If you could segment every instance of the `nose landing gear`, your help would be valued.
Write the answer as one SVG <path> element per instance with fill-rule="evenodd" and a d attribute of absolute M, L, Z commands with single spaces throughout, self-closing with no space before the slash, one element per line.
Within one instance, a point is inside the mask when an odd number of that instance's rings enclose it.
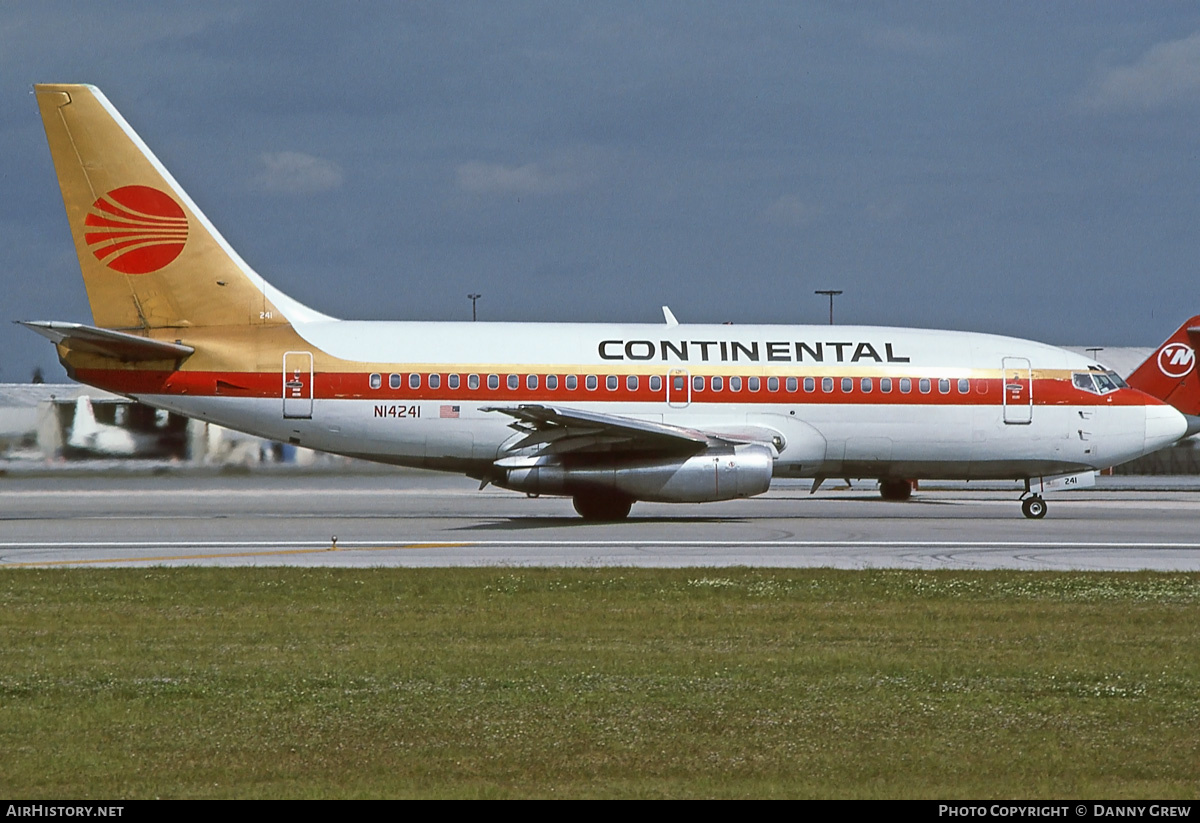
<path fill-rule="evenodd" d="M 1034 494 L 1022 499 L 1021 508 L 1023 513 L 1026 518 L 1035 519 L 1041 519 L 1046 515 L 1047 509 L 1047 505 L 1044 499 L 1038 495 Z"/>

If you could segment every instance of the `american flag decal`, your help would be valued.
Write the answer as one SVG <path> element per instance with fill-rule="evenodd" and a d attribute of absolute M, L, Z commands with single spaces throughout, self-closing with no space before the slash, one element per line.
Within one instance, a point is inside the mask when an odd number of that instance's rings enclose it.
<path fill-rule="evenodd" d="M 439 418 L 459 418 L 460 414 L 460 406 L 456 405 L 441 405 L 439 411 Z"/>

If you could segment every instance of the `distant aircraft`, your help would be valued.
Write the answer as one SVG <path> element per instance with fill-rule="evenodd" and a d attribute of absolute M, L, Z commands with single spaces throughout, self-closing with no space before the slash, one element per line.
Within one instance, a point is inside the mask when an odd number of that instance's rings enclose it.
<path fill-rule="evenodd" d="M 81 396 L 76 399 L 74 419 L 67 445 L 73 448 L 104 455 L 117 456 L 133 456 L 137 451 L 138 444 L 133 432 L 118 426 L 98 423 L 89 397 Z"/>
<path fill-rule="evenodd" d="M 95 323 L 25 322 L 53 342 L 71 378 L 132 397 L 150 405 L 288 443 L 387 463 L 452 471 L 523 493 L 568 496 L 585 519 L 614 520 L 626 517 L 633 501 L 700 502 L 749 497 L 766 491 L 774 479 L 878 478 L 884 498 L 907 498 L 910 478 L 1023 479 L 1022 510 L 1030 518 L 1045 516 L 1043 489 L 1091 478 L 1093 470 L 1130 460 L 1174 442 L 1189 430 L 1189 420 L 1165 402 L 1136 390 L 1083 357 L 1045 344 L 985 334 L 878 327 L 684 325 L 667 313 L 665 325 L 339 321 L 303 306 L 271 286 L 242 260 L 97 88 L 83 85 L 39 85 L 35 88 Z"/>
<path fill-rule="evenodd" d="M 1196 370 L 1195 350 L 1200 344 L 1200 316 L 1194 316 L 1184 323 L 1145 360 L 1128 378 L 1129 385 L 1154 397 L 1164 400 L 1183 413 L 1190 416 L 1200 415 L 1200 375 Z"/>
<path fill-rule="evenodd" d="M 181 445 L 179 441 L 180 433 L 165 427 L 167 411 L 154 412 L 156 427 L 115 425 L 101 422 L 97 419 L 91 398 L 81 395 L 76 399 L 72 424 L 66 445 L 70 448 L 93 456 L 110 457 L 137 457 L 158 458 L 174 456 Z M 124 404 L 126 414 L 132 409 L 133 404 Z"/>

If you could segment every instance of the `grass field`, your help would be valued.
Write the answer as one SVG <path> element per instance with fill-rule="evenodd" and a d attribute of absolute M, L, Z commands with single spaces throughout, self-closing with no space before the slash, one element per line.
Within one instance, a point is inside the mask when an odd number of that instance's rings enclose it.
<path fill-rule="evenodd" d="M 199 569 L 0 571 L 0 796 L 54 798 L 225 797 L 1022 797 L 1200 797 L 1200 575 L 785 570 L 479 569 L 449 570 Z"/>

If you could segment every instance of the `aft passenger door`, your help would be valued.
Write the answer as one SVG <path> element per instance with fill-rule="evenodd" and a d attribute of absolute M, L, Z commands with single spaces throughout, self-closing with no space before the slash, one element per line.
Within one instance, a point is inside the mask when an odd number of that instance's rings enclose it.
<path fill-rule="evenodd" d="M 283 417 L 296 419 L 312 417 L 313 401 L 313 355 L 309 352 L 293 352 L 285 352 L 283 359 L 282 389 L 283 409 Z"/>
<path fill-rule="evenodd" d="M 1002 361 L 1003 387 L 1002 401 L 1003 405 L 1003 419 L 1006 424 L 1030 424 L 1032 420 L 1032 374 L 1031 363 L 1027 358 L 1015 357 L 1004 357 Z"/>

